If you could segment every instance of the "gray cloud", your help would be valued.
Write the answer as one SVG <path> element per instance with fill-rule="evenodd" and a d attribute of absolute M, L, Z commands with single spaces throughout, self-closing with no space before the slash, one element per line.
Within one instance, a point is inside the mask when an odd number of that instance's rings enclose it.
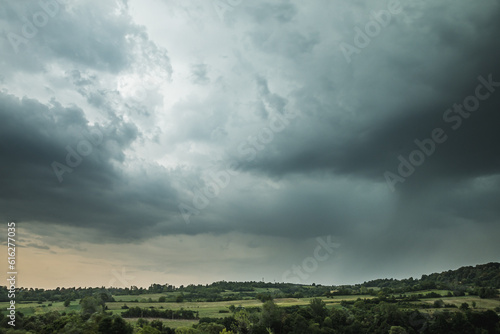
<path fill-rule="evenodd" d="M 498 141 L 496 127 L 499 96 L 495 93 L 486 101 L 481 103 L 480 109 L 469 119 L 464 119 L 461 128 L 455 131 L 451 130 L 452 123 L 443 121 L 444 111 L 473 94 L 478 82 L 477 77 L 492 75 L 495 82 L 500 81 L 499 69 L 496 63 L 500 50 L 487 38 L 476 38 L 480 30 L 482 36 L 492 36 L 499 26 L 494 19 L 499 7 L 493 4 L 489 13 L 478 13 L 477 7 L 469 17 L 466 11 L 459 11 L 465 22 L 449 18 L 442 12 L 435 11 L 433 6 L 418 8 L 422 11 L 420 20 L 409 23 L 402 20 L 392 24 L 395 31 L 386 32 L 392 39 L 383 35 L 370 46 L 349 66 L 358 78 L 344 76 L 341 81 L 332 76 L 330 85 L 320 70 L 329 74 L 335 61 L 341 61 L 336 57 L 332 57 L 329 64 L 325 62 L 315 65 L 313 78 L 304 77 L 306 83 L 292 95 L 297 102 L 296 107 L 304 115 L 292 132 L 294 137 L 282 136 L 277 140 L 280 150 L 266 150 L 251 164 L 254 168 L 270 174 L 281 175 L 292 172 L 305 174 L 319 170 L 326 170 L 336 174 L 352 174 L 377 179 L 387 170 L 394 170 L 398 166 L 398 154 L 409 155 L 415 147 L 414 140 L 428 138 L 435 127 L 442 127 L 449 138 L 412 178 L 416 183 L 437 178 L 460 177 L 473 177 L 498 172 L 498 150 L 490 143 Z M 459 42 L 450 35 L 459 36 L 461 31 L 465 36 Z M 365 69 L 363 63 L 369 59 L 373 65 Z M 306 63 L 312 65 L 314 57 Z M 412 187 L 405 185 L 401 191 Z"/>
<path fill-rule="evenodd" d="M 206 84 L 210 82 L 210 80 L 207 75 L 208 73 L 208 68 L 206 64 L 195 64 L 192 66 L 192 70 L 193 82 L 197 84 Z"/>
<path fill-rule="evenodd" d="M 20 100 L 10 95 L 2 94 L 0 99 L 2 123 L 0 133 L 2 145 L 2 155 L 5 159 L 0 170 L 2 177 L 2 215 L 4 220 L 39 221 L 97 229 L 108 235 L 126 239 L 140 237 L 152 233 L 149 229 L 160 223 L 167 223 L 176 212 L 173 206 L 176 192 L 165 178 L 160 181 L 162 172 L 151 169 L 148 176 L 141 170 L 128 173 L 117 166 L 124 162 L 124 152 L 137 137 L 137 129 L 133 124 L 122 122 L 89 126 L 82 110 L 63 107 L 54 100 L 50 107 L 26 98 Z M 55 161 L 66 167 L 52 167 Z M 59 172 L 62 183 L 57 177 Z M 79 146 L 86 140 L 86 145 Z"/>
<path fill-rule="evenodd" d="M 455 264 L 487 261 L 498 247 L 488 236 L 498 232 L 499 133 L 500 87 L 482 87 L 481 93 L 491 93 L 467 119 L 446 111 L 474 95 L 484 79 L 500 83 L 498 2 L 488 1 L 480 5 L 464 1 L 401 1 L 402 10 L 347 62 L 339 44 L 355 44 L 356 28 L 363 30 L 375 12 L 388 9 L 386 1 L 318 1 L 309 3 L 286 1 L 245 1 L 224 13 L 222 21 L 212 6 L 200 1 L 189 5 L 163 1 L 152 8 L 134 1 L 69 1 L 15 52 L 8 33 L 22 34 L 23 17 L 31 18 L 41 10 L 38 3 L 11 3 L 1 8 L 0 69 L 0 152 L 3 162 L 0 168 L 0 210 L 3 220 L 15 219 L 30 226 L 31 233 L 49 238 L 50 226 L 58 227 L 57 238 L 98 243 L 139 243 L 154 236 L 184 236 L 193 243 L 206 234 L 218 241 L 235 232 L 251 249 L 270 251 L 272 240 L 281 240 L 275 248 L 284 247 L 272 260 L 291 266 L 308 247 L 292 252 L 289 245 L 324 235 L 337 235 L 342 245 L 334 270 L 347 270 L 350 262 L 360 263 L 350 278 L 391 270 L 396 276 L 412 270 L 405 262 L 428 268 L 417 258 L 437 255 L 431 266 L 435 272 L 440 259 Z M 384 172 L 398 173 L 399 155 L 406 159 L 419 147 L 414 141 L 430 138 L 437 127 L 447 136 L 412 174 L 389 189 Z M 55 161 L 66 164 L 67 146 L 74 149 L 97 130 L 103 138 L 60 183 L 51 165 Z M 483 238 L 487 251 L 451 252 L 458 240 L 472 234 L 468 248 Z M 230 172 L 230 179 L 212 196 L 208 190 L 216 175 Z M 180 202 L 193 208 L 191 223 L 186 224 L 179 211 Z M 280 130 L 271 130 L 277 117 L 288 120 Z M 195 203 L 201 193 L 207 203 L 202 208 Z M 333 269 L 321 269 L 325 281 Z"/>

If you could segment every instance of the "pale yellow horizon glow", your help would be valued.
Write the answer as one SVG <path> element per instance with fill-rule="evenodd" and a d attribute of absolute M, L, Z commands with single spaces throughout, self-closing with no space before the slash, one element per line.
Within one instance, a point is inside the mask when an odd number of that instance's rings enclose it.
<path fill-rule="evenodd" d="M 261 280 L 264 270 L 269 270 L 263 261 L 274 253 L 271 249 L 277 240 L 273 238 L 262 238 L 262 247 L 257 248 L 245 242 L 243 235 L 235 234 L 220 236 L 205 235 L 193 236 L 161 236 L 140 243 L 122 244 L 107 244 L 75 243 L 74 248 L 51 246 L 54 242 L 53 236 L 45 238 L 31 234 L 25 229 L 18 229 L 18 235 L 24 236 L 16 247 L 17 287 L 52 289 L 59 287 L 117 287 L 122 288 L 134 286 L 147 288 L 152 284 L 171 284 L 176 286 L 192 284 L 209 284 L 216 281 L 227 280 Z M 264 268 L 250 275 L 239 269 L 251 267 Z M 4 270 L 6 279 L 8 269 L 7 256 L 3 256 L 0 265 Z M 224 271 L 228 266 L 238 272 L 238 276 Z M 7 254 L 7 245 L 3 243 L 0 247 L 1 254 Z M 267 277 L 278 280 L 282 272 L 278 270 L 276 277 Z M 283 256 L 278 252 L 274 251 L 275 256 Z M 5 279 L 3 285 L 8 285 Z"/>

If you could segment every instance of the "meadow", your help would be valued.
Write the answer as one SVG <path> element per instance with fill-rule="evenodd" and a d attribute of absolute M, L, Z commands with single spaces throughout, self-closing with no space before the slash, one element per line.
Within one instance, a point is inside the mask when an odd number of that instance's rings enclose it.
<path fill-rule="evenodd" d="M 169 300 L 175 299 L 178 293 L 170 292 L 166 293 L 131 295 L 119 295 L 113 296 L 115 301 L 106 303 L 107 311 L 116 314 L 120 314 L 127 310 L 122 306 L 132 307 L 166 309 L 177 310 L 183 309 L 198 312 L 198 318 L 223 318 L 232 314 L 230 310 L 231 305 L 239 309 L 256 308 L 262 308 L 263 302 L 256 299 L 247 299 L 209 302 L 205 301 L 195 302 L 190 301 L 184 302 L 158 302 L 161 296 Z M 431 289 L 402 294 L 405 296 L 421 294 L 436 293 L 443 296 L 439 298 L 430 298 L 420 299 L 418 303 L 433 305 L 436 300 L 441 300 L 448 305 L 455 305 L 456 307 L 431 308 L 415 307 L 402 307 L 402 309 L 419 309 L 419 311 L 431 314 L 437 311 L 458 311 L 463 302 L 471 306 L 475 303 L 477 311 L 494 310 L 500 306 L 500 299 L 482 299 L 477 296 L 465 296 L 447 297 L 449 290 Z M 24 302 L 16 303 L 16 310 L 26 315 L 42 314 L 53 311 L 63 312 L 80 311 L 79 299 L 71 302 L 69 306 L 65 307 L 63 302 Z M 342 309 L 342 301 L 352 302 L 361 299 L 374 299 L 373 295 L 344 295 L 329 297 L 319 297 L 326 305 L 328 309 Z M 274 298 L 274 303 L 281 307 L 289 307 L 293 306 L 308 307 L 313 297 L 305 298 Z M 187 327 L 197 324 L 199 320 L 163 319 L 156 319 L 163 322 L 167 326 L 172 328 Z M 9 304 L 3 301 L 0 305 L 4 315 Z M 138 318 L 125 318 L 127 322 L 136 323 Z M 262 289 L 257 292 L 273 292 L 269 289 Z M 391 296 L 397 297 L 401 294 L 392 294 Z M 232 290 L 225 293 L 234 293 Z M 149 318 L 145 319 L 154 320 Z"/>

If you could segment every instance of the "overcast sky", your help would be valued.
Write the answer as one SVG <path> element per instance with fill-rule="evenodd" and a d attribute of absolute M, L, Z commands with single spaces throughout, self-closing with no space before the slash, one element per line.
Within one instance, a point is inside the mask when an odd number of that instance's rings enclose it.
<path fill-rule="evenodd" d="M 327 0 L 304 1 L 294 0 L 64 0 L 14 1 L 0 0 L 0 218 L 4 222 L 17 221 L 19 285 L 36 287 L 79 286 L 148 286 L 152 283 L 188 284 L 227 280 L 288 281 L 298 283 L 346 284 L 386 277 L 402 278 L 499 260 L 500 204 L 500 49 L 498 40 L 500 5 L 499 1 L 439 0 Z"/>

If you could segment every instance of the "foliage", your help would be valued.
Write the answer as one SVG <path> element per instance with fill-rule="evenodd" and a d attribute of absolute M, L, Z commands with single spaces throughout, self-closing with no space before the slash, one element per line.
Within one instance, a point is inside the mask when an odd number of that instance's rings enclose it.
<path fill-rule="evenodd" d="M 257 299 L 264 303 L 264 302 L 268 301 L 273 300 L 273 297 L 268 293 L 259 293 L 254 297 Z"/>
<path fill-rule="evenodd" d="M 500 333 L 500 318 L 493 310 L 485 311 L 480 307 L 476 308 L 474 297 L 465 297 L 459 310 L 454 304 L 446 304 L 440 298 L 469 295 L 485 298 L 496 298 L 500 274 L 500 264 L 492 263 L 473 267 L 464 267 L 457 270 L 422 276 L 421 280 L 412 278 L 401 280 L 388 279 L 372 281 L 357 285 L 331 286 L 314 285 L 310 286 L 286 283 L 244 282 L 217 282 L 210 285 L 192 285 L 176 287 L 168 284 L 153 284 L 147 289 L 134 287 L 128 288 L 79 288 L 46 290 L 21 288 L 15 299 L 19 304 L 29 302 L 46 313 L 25 316 L 21 311 L 16 311 L 16 329 L 9 328 L 7 317 L 0 312 L 0 333 L 83 334 L 117 333 L 129 334 L 133 333 L 190 334 L 283 334 L 378 333 L 407 334 L 460 333 Z M 155 307 L 155 303 L 171 302 L 257 299 L 263 300 L 263 304 L 258 307 L 228 306 L 230 313 L 220 313 L 221 318 L 202 318 L 193 326 L 174 329 L 167 327 L 160 319 L 198 319 L 198 312 L 182 309 L 171 310 Z M 143 296 L 136 298 L 153 305 L 148 308 L 121 306 L 121 316 L 106 313 L 106 303 L 114 301 L 113 295 L 128 294 L 134 296 L 148 293 L 157 295 L 149 297 Z M 308 306 L 296 306 L 280 307 L 273 300 L 281 297 L 295 298 L 304 297 L 311 298 Z M 40 304 L 57 301 L 64 302 L 65 310 L 72 310 L 71 301 L 80 299 L 80 312 L 73 311 L 60 313 Z M 339 293 L 350 297 L 332 305 L 325 297 L 338 299 Z M 122 318 L 126 317 L 138 318 L 135 329 Z M 433 308 L 439 308 L 431 311 L 431 316 L 414 308 Z M 5 287 L 0 287 L 0 298 L 6 298 Z M 433 303 L 418 301 L 425 298 L 438 299 Z M 440 289 L 441 291 L 425 291 L 421 289 Z M 120 305 L 114 304 L 114 310 L 120 309 Z M 143 318 L 157 318 L 150 322 Z M 486 300 L 485 304 L 495 302 Z M 367 293 L 374 297 L 367 298 Z M 453 306 L 453 312 L 448 311 Z"/>
<path fill-rule="evenodd" d="M 95 313 L 103 309 L 104 304 L 103 301 L 91 296 L 87 296 L 80 300 L 81 310 L 82 315 L 88 317 L 94 313 Z"/>
<path fill-rule="evenodd" d="M 469 304 L 467 303 L 462 303 L 460 307 L 460 310 L 465 311 L 469 309 Z"/>
<path fill-rule="evenodd" d="M 196 312 L 189 310 L 185 310 L 181 308 L 180 310 L 171 310 L 167 309 L 163 310 L 152 308 L 154 309 L 148 308 L 131 307 L 121 314 L 123 318 L 153 318 L 176 319 L 196 319 Z"/>

